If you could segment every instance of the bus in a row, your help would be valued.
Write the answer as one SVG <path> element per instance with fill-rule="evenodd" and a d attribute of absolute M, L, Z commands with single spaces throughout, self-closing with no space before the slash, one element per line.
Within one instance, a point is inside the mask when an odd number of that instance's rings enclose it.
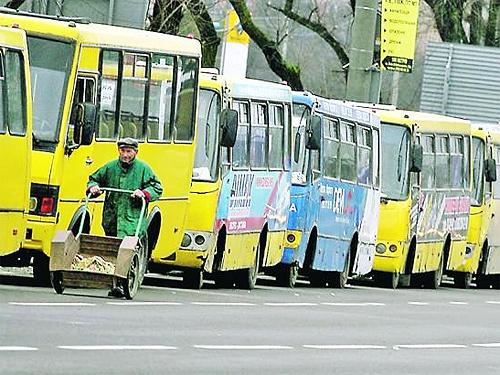
<path fill-rule="evenodd" d="M 49 279 L 49 258 L 51 241 L 57 229 L 78 231 L 80 220 L 84 220 L 84 231 L 101 234 L 102 198 L 85 211 L 82 201 L 89 175 L 102 165 L 118 156 L 116 142 L 118 138 L 131 136 L 139 141 L 140 157 L 150 165 L 164 185 L 164 191 L 159 200 L 150 205 L 147 217 L 147 242 L 150 256 L 156 260 L 166 259 L 177 250 L 184 232 L 195 152 L 201 46 L 198 40 L 138 30 L 89 23 L 83 19 L 46 16 L 17 12 L 2 8 L 0 22 L 1 26 L 18 28 L 26 32 L 31 78 L 31 101 L 21 96 L 29 91 L 21 79 L 29 76 L 20 63 L 27 59 L 20 45 L 9 42 L 2 52 L 2 74 L 8 67 L 11 78 L 0 80 L 1 84 L 13 85 L 9 93 L 7 105 L 20 107 L 18 111 L 5 111 L 4 115 L 16 113 L 2 125 L 3 133 L 19 146 L 4 146 L 7 152 L 15 147 L 26 156 L 13 159 L 2 168 L 15 168 L 16 174 L 5 170 L 9 182 L 16 183 L 18 195 L 6 194 L 1 199 L 12 201 L 6 209 L 23 214 L 23 206 L 25 181 L 30 181 L 30 201 L 26 231 L 21 226 L 9 230 L 16 233 L 16 247 L 20 248 L 10 259 L 15 257 L 18 265 L 27 265 L 33 257 L 33 274 L 38 282 L 47 283 Z M 28 140 L 24 135 L 29 134 L 30 102 L 33 108 L 33 141 L 31 154 L 26 151 Z M 28 161 L 31 155 L 31 179 L 16 172 L 28 170 L 26 165 L 14 164 Z M 9 34 L 2 32 L 2 39 Z"/>
<path fill-rule="evenodd" d="M 0 188 L 0 265 L 9 265 L 18 263 L 19 255 L 16 251 L 21 247 L 26 229 L 29 204 L 29 193 L 31 170 L 32 122 L 30 91 L 30 77 L 28 61 L 26 36 L 25 32 L 16 28 L 11 28 L 0 27 L 0 147 L 4 155 L 4 159 L 0 166 L 0 173 L 5 178 Z"/>
<path fill-rule="evenodd" d="M 182 269 L 184 285 L 191 288 L 201 288 L 205 276 L 213 278 L 217 286 L 251 289 L 255 286 L 258 271 L 273 267 L 280 262 L 286 235 L 291 179 L 291 119 L 292 97 L 290 88 L 286 85 L 248 79 L 226 78 L 209 71 L 201 75 L 198 117 L 198 135 L 193 180 L 189 198 L 190 204 L 183 239 L 178 250 L 169 257 L 160 260 L 152 259 L 158 265 L 164 265 L 168 269 Z"/>

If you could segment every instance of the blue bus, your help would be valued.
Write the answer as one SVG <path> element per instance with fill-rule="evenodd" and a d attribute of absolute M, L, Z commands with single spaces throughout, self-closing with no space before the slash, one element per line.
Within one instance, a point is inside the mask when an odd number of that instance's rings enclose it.
<path fill-rule="evenodd" d="M 374 114 L 342 102 L 319 97 L 306 92 L 294 92 L 292 122 L 294 143 L 291 196 L 286 244 L 281 263 L 276 270 L 276 277 L 279 285 L 293 287 L 299 273 L 308 277 L 312 286 L 344 287 L 350 274 L 364 275 L 371 271 L 374 259 L 380 200 L 379 170 L 380 121 Z"/>

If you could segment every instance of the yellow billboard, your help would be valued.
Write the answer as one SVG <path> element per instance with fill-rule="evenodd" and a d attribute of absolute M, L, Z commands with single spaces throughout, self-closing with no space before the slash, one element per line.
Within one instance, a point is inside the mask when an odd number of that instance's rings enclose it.
<path fill-rule="evenodd" d="M 382 0 L 381 44 L 381 54 L 380 58 L 381 64 L 381 70 L 386 70 L 411 73 L 413 66 L 419 9 L 419 0 Z"/>

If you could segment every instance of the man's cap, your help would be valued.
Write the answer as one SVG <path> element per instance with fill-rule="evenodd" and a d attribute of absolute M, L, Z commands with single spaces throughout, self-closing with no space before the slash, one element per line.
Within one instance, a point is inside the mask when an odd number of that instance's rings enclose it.
<path fill-rule="evenodd" d="M 118 148 L 127 147 L 134 148 L 132 149 L 138 150 L 138 141 L 133 138 L 129 137 L 124 138 L 120 139 L 117 141 Z"/>

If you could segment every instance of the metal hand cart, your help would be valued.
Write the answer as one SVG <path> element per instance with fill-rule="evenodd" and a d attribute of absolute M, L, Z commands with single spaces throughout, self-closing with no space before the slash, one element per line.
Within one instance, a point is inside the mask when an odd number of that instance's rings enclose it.
<path fill-rule="evenodd" d="M 140 216 L 134 236 L 127 236 L 122 239 L 117 237 L 99 236 L 83 233 L 84 217 L 81 218 L 78 232 L 76 237 L 71 230 L 67 231 L 62 230 L 57 231 L 52 241 L 51 253 L 49 266 L 52 285 L 56 293 L 60 294 L 64 292 L 65 287 L 78 288 L 105 288 L 110 289 L 116 286 L 122 286 L 126 299 L 133 299 L 142 283 L 148 262 L 147 238 L 139 239 L 140 231 L 145 211 L 146 203 L 143 196 Z M 130 194 L 134 191 L 102 187 L 100 191 Z M 85 212 L 89 203 L 91 194 L 85 198 Z"/>

